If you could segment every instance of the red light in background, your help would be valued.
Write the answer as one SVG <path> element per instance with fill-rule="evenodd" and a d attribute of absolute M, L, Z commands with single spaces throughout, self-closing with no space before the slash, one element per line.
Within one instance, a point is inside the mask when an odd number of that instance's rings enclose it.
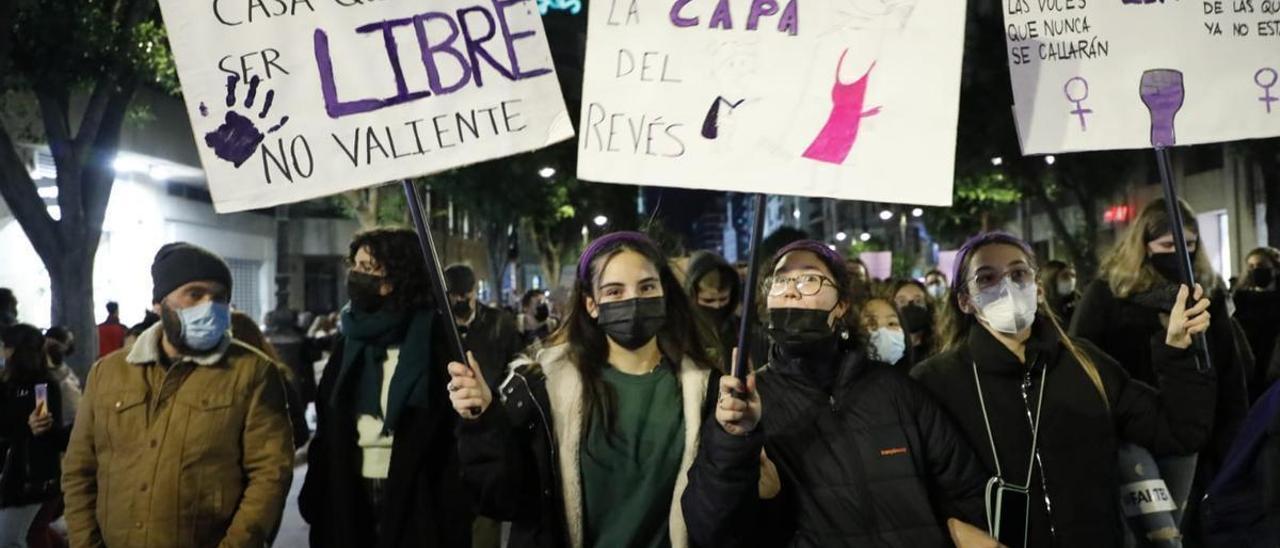
<path fill-rule="evenodd" d="M 1103 216 L 1106 223 L 1121 223 L 1131 221 L 1133 214 L 1133 209 L 1127 205 L 1120 205 L 1116 206 L 1112 206 L 1106 209 Z"/>

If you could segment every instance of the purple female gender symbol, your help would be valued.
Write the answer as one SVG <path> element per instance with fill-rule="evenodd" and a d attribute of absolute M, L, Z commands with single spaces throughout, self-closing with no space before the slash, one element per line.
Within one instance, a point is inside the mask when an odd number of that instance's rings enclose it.
<path fill-rule="evenodd" d="M 1264 94 L 1258 100 L 1264 103 L 1268 114 L 1272 113 L 1272 103 L 1280 101 L 1280 98 L 1276 97 L 1271 94 L 1271 88 L 1275 86 L 1280 78 L 1280 76 L 1275 69 L 1265 67 L 1255 72 L 1254 81 L 1259 87 L 1263 88 Z M 1264 83 L 1261 77 L 1265 74 L 1270 74 L 1271 78 L 1269 82 Z"/>
<path fill-rule="evenodd" d="M 1076 109 L 1069 112 L 1078 116 L 1082 131 L 1087 131 L 1087 127 L 1086 114 L 1091 114 L 1094 110 L 1085 108 L 1082 103 L 1089 97 L 1089 88 L 1087 80 L 1079 76 L 1068 79 L 1064 86 L 1064 94 L 1069 101 L 1075 104 Z M 1072 94 L 1072 84 L 1077 82 L 1083 87 L 1082 94 Z"/>

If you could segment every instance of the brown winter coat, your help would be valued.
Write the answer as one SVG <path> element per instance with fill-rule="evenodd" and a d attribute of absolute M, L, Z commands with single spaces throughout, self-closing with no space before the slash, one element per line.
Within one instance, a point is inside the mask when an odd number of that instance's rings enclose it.
<path fill-rule="evenodd" d="M 173 363 L 166 372 L 158 368 L 162 332 L 159 324 L 143 333 L 132 348 L 109 354 L 91 370 L 64 462 L 63 488 L 71 546 L 80 547 L 189 548 L 222 547 L 262 547 L 268 545 L 278 524 L 292 477 L 293 445 L 282 380 L 272 363 L 252 348 L 228 338 L 214 355 Z"/>

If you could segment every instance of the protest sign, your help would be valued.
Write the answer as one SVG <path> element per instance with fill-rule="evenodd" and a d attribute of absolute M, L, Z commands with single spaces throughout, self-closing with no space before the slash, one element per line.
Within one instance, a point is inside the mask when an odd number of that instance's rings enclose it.
<path fill-rule="evenodd" d="M 431 2 L 392 2 L 369 0 L 160 0 L 195 138 L 217 211 L 227 212 L 289 203 L 424 174 L 535 149 L 573 136 L 566 112 L 536 3 L 528 0 L 435 0 Z"/>
<path fill-rule="evenodd" d="M 1136 148 L 1205 143 L 1280 135 L 1280 0 L 1108 0 L 1003 0 L 1005 26 L 1018 132 L 1024 154 Z"/>
<path fill-rule="evenodd" d="M 914 0 L 597 0 L 589 11 L 588 39 L 579 140 L 579 178 L 596 181 L 935 205 L 951 203 L 965 1 L 921 2 Z"/>

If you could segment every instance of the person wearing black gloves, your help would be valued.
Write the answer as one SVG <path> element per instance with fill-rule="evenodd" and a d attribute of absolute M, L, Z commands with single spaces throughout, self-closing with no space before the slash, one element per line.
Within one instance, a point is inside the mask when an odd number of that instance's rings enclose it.
<path fill-rule="evenodd" d="M 775 255 L 767 282 L 768 332 L 774 344 L 769 364 L 748 378 L 747 386 L 732 376 L 722 376 L 716 414 L 703 425 L 702 443 L 682 502 L 691 537 L 697 546 L 757 546 L 759 457 L 762 446 L 781 477 L 781 511 L 795 522 L 787 545 L 795 547 L 878 546 L 990 546 L 993 542 L 983 531 L 982 490 L 986 472 L 961 433 L 929 395 L 900 369 L 867 359 L 857 337 L 845 331 L 841 320 L 850 308 L 850 274 L 842 259 L 820 242 L 807 240 L 787 245 Z"/>
<path fill-rule="evenodd" d="M 449 398 L 460 417 L 457 448 L 462 464 L 463 480 L 480 514 L 512 523 L 509 545 L 514 548 L 592 547 L 687 548 L 692 530 L 686 528 L 679 502 L 699 439 L 700 428 L 714 401 L 719 374 L 708 351 L 715 343 L 709 327 L 702 324 L 661 251 L 647 236 L 637 232 L 615 232 L 598 238 L 582 253 L 564 327 L 554 334 L 534 362 L 515 364 L 497 391 L 490 390 L 484 369 L 472 358 L 470 364 L 450 363 Z"/>
<path fill-rule="evenodd" d="M 1072 336 L 1088 340 L 1117 361 L 1135 379 L 1154 386 L 1159 382 L 1158 361 L 1151 346 L 1135 343 L 1160 336 L 1167 330 L 1167 318 L 1176 301 L 1180 277 L 1171 224 L 1163 198 L 1147 204 L 1103 262 L 1100 277 L 1086 288 L 1077 306 L 1071 326 Z M 1217 388 L 1209 441 L 1195 457 L 1174 457 L 1160 461 L 1160 472 L 1178 505 L 1175 515 L 1181 523 L 1182 535 L 1194 546 L 1197 538 L 1196 507 L 1207 485 L 1216 474 L 1246 415 L 1249 403 L 1245 368 L 1247 349 L 1237 342 L 1227 306 L 1227 292 L 1210 265 L 1207 253 L 1198 245 L 1199 231 L 1194 212 L 1184 203 L 1180 202 L 1187 246 L 1192 258 L 1196 283 L 1202 286 L 1210 303 L 1208 313 L 1214 320 L 1203 338 L 1208 346 Z"/>
<path fill-rule="evenodd" d="M 1215 376 L 1197 372 L 1190 347 L 1192 336 L 1209 328 L 1208 302 L 1197 288 L 1193 307 L 1184 307 L 1189 291 L 1183 287 L 1163 333 L 1130 343 L 1148 345 L 1160 377 L 1159 390 L 1130 377 L 1125 369 L 1087 340 L 1068 337 L 1051 315 L 1044 313 L 1043 293 L 1036 282 L 1037 261 L 1031 247 L 1012 235 L 996 232 L 973 237 L 960 249 L 947 303 L 944 352 L 918 365 L 912 372 L 959 423 L 969 443 L 976 448 L 988 475 L 988 514 L 993 533 L 1009 548 L 1052 546 L 1106 548 L 1123 546 L 1118 490 L 1121 484 L 1118 447 L 1123 442 L 1142 444 L 1157 454 L 1188 454 L 1196 451 L 1208 440 L 1216 394 Z"/>
<path fill-rule="evenodd" d="M 1280 375 L 1280 361 L 1275 351 L 1280 327 L 1280 285 L 1277 281 L 1277 274 L 1280 270 L 1280 250 L 1270 247 L 1263 247 L 1252 250 L 1246 257 L 1246 270 L 1232 296 L 1236 308 L 1235 317 L 1244 331 L 1255 358 L 1255 367 L 1247 380 L 1251 402 L 1256 401 Z"/>

